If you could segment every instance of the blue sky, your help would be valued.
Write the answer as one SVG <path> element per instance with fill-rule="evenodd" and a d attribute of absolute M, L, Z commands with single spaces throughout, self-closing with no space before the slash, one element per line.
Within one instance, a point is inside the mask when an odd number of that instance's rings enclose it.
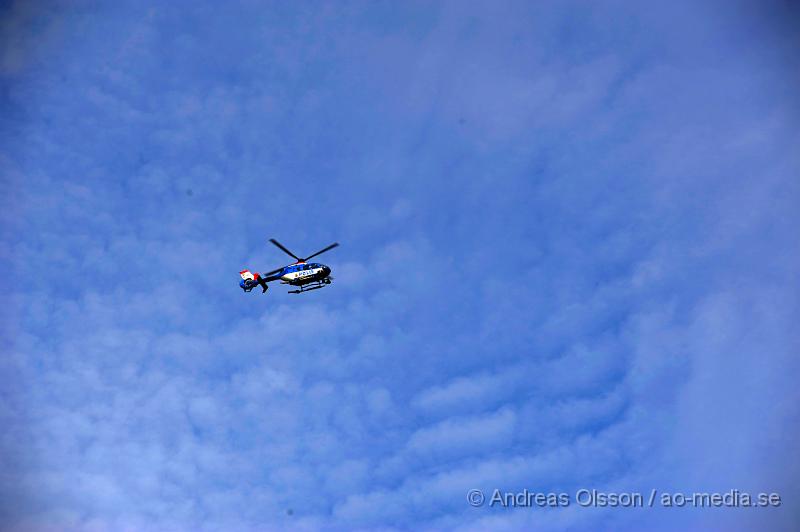
<path fill-rule="evenodd" d="M 800 374 L 798 315 L 800 144 L 797 9 L 781 2 L 638 3 L 518 2 L 184 3 L 15 3 L 4 5 L 0 25 L 2 217 L 2 358 L 0 362 L 0 522 L 4 530 L 790 530 L 798 521 Z M 779 492 L 785 503 L 778 509 L 720 510 L 471 508 L 465 497 L 472 488 L 568 492 L 578 489 Z M 238 270 L 267 271 L 286 263 L 270 236 L 302 255 L 338 240 L 343 245 L 320 258 L 333 268 L 334 286 L 304 295 L 240 293 Z"/>

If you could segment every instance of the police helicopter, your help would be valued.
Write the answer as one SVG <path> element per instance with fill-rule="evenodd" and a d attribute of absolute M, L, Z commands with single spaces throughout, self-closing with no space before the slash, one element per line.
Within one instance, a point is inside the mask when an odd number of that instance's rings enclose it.
<path fill-rule="evenodd" d="M 315 253 L 305 258 L 299 258 L 276 240 L 270 238 L 270 242 L 297 261 L 291 264 L 263 274 L 253 273 L 246 269 L 240 272 L 241 280 L 239 285 L 245 292 L 249 292 L 257 286 L 262 286 L 262 293 L 266 293 L 268 289 L 268 282 L 281 280 L 281 284 L 287 284 L 298 287 L 297 291 L 291 289 L 288 293 L 296 294 L 318 289 L 330 284 L 332 280 L 330 267 L 319 263 L 307 263 L 308 260 L 332 249 L 338 246 L 338 243 L 334 243 Z"/>

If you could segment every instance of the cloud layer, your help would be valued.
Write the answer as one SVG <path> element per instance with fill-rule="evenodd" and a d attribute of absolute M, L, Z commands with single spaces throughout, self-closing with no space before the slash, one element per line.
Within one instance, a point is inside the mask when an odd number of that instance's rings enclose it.
<path fill-rule="evenodd" d="M 82 6 L 21 3 L 5 7 L 2 25 L 2 294 L 0 521 L 9 530 L 673 530 L 678 529 L 789 530 L 797 518 L 799 360 L 796 229 L 799 223 L 797 53 L 792 8 L 753 2 L 659 7 L 620 2 L 603 6 L 422 4 L 272 5 L 245 2 L 225 8 L 208 4 Z M 510 491 L 724 491 L 779 492 L 786 503 L 775 510 L 668 510 L 473 508 L 466 503 L 469 489 Z M 301 254 L 338 240 L 344 245 L 320 258 L 334 269 L 334 286 L 302 297 L 239 293 L 237 271 L 274 269 L 286 259 L 265 243 L 273 236 Z"/>

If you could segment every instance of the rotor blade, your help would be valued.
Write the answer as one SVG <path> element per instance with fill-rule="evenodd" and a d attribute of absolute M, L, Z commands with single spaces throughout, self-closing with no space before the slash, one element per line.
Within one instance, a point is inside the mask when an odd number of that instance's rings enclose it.
<path fill-rule="evenodd" d="M 297 260 L 298 261 L 302 261 L 302 260 L 291 252 L 285 247 L 276 240 L 274 239 L 270 239 L 271 244 L 272 243 L 290 256 Z"/>
<path fill-rule="evenodd" d="M 285 267 L 281 267 L 266 273 L 264 273 L 263 272 L 262 277 L 268 277 L 283 270 L 284 268 Z"/>
<path fill-rule="evenodd" d="M 307 261 L 310 259 L 338 246 L 339 245 L 338 243 L 334 243 L 327 247 L 304 259 L 302 259 L 303 262 Z"/>

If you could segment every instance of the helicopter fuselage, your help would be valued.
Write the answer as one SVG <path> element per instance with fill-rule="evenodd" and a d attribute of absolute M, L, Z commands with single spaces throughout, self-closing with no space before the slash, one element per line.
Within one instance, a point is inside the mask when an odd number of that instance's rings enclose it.
<path fill-rule="evenodd" d="M 323 264 L 315 263 L 298 263 L 286 267 L 281 271 L 276 274 L 266 278 L 265 281 L 270 281 L 279 280 L 284 284 L 289 284 L 295 286 L 300 286 L 311 283 L 318 282 L 324 282 L 329 276 L 331 272 L 331 268 Z"/>

